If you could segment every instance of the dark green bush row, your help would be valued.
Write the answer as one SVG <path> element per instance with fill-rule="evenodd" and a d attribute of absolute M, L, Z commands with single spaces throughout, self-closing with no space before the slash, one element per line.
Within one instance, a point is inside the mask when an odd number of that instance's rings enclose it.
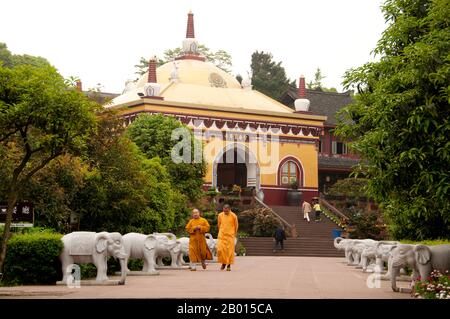
<path fill-rule="evenodd" d="M 59 256 L 63 248 L 63 244 L 61 240 L 62 235 L 48 232 L 20 234 L 11 237 L 8 243 L 8 248 L 4 266 L 3 284 L 11 285 L 30 284 L 53 284 L 62 278 L 61 267 Z"/>

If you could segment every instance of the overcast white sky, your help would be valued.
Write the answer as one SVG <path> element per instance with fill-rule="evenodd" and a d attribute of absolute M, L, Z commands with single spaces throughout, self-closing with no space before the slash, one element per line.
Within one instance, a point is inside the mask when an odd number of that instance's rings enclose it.
<path fill-rule="evenodd" d="M 382 0 L 278 0 L 274 1 L 214 0 L 78 0 L 74 1 L 60 0 L 1 0 L 0 5 L 0 42 L 5 42 L 13 53 L 37 55 L 47 58 L 65 77 L 76 76 L 82 79 L 84 90 L 102 83 L 102 90 L 108 92 L 121 92 L 126 79 L 135 77 L 135 66 L 141 56 L 149 57 L 155 54 L 161 56 L 164 50 L 180 46 L 186 31 L 187 14 L 191 8 L 194 14 L 196 39 L 213 50 L 223 49 L 230 53 L 233 59 L 233 73 L 245 75 L 250 69 L 250 56 L 256 50 L 263 50 L 272 53 L 276 61 L 281 61 L 291 79 L 295 79 L 304 74 L 307 82 L 312 79 L 316 68 L 320 67 L 326 77 L 323 82 L 325 86 L 341 88 L 342 76 L 347 69 L 361 65 L 372 58 L 371 53 L 386 26 L 380 8 Z"/>

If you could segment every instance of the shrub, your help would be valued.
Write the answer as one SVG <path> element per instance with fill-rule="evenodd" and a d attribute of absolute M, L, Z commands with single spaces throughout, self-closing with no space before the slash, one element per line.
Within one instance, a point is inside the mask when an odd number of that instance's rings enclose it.
<path fill-rule="evenodd" d="M 447 270 L 445 275 L 435 270 L 431 273 L 431 275 L 429 279 L 425 281 L 417 281 L 412 292 L 413 296 L 417 298 L 426 299 L 450 299 L 450 276 Z"/>
<path fill-rule="evenodd" d="M 81 275 L 81 279 L 91 279 L 96 277 L 97 273 L 97 269 L 94 264 L 88 263 L 90 264 L 78 264 L 80 268 Z"/>
<path fill-rule="evenodd" d="M 240 215 L 243 225 L 242 230 L 244 231 L 248 230 L 249 226 L 251 227 L 251 232 L 253 236 L 266 237 L 272 237 L 276 229 L 281 226 L 281 222 L 269 209 L 265 208 L 254 208 L 242 212 Z"/>
<path fill-rule="evenodd" d="M 404 240 L 400 240 L 401 243 L 406 244 L 417 244 L 433 246 L 434 245 L 439 245 L 450 244 L 450 240 L 448 239 L 439 239 L 435 240 L 426 240 L 420 241 Z"/>
<path fill-rule="evenodd" d="M 337 181 L 333 186 L 331 186 L 326 194 L 337 196 L 362 197 L 366 196 L 365 190 L 367 185 L 367 179 L 359 178 L 348 178 Z"/>
<path fill-rule="evenodd" d="M 108 275 L 114 275 L 118 272 L 120 272 L 120 260 L 110 256 L 108 259 Z M 143 263 L 144 263 L 142 259 L 129 259 L 128 262 L 128 269 L 131 271 L 141 271 L 143 267 Z"/>
<path fill-rule="evenodd" d="M 61 240 L 62 234 L 44 232 L 42 233 L 34 233 L 15 235 L 9 240 L 7 253 L 4 266 L 4 275 L 3 280 L 5 284 L 13 285 L 26 284 L 53 284 L 62 278 L 61 267 L 59 256 L 63 248 L 63 244 Z"/>
<path fill-rule="evenodd" d="M 351 238 L 369 238 L 373 239 L 378 240 L 384 239 L 383 228 L 379 221 L 379 217 L 376 213 L 363 211 L 353 208 L 346 212 L 350 219 L 349 223 L 352 229 L 351 234 Z"/>

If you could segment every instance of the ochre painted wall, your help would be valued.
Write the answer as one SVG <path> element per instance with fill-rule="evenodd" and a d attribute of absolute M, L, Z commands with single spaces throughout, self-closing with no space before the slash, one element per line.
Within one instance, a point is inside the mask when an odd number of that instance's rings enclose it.
<path fill-rule="evenodd" d="M 239 144 L 243 144 L 248 150 L 254 154 L 258 162 L 260 173 L 260 184 L 264 186 L 278 186 L 278 174 L 279 166 L 282 160 L 287 157 L 293 157 L 298 160 L 301 166 L 301 170 L 303 173 L 301 177 L 302 182 L 300 187 L 314 188 L 318 188 L 318 160 L 316 144 L 294 143 L 284 143 L 276 142 L 268 143 L 264 146 L 263 142 L 252 141 L 248 143 L 236 142 Z M 213 179 L 213 162 L 224 147 L 232 142 L 228 142 L 218 139 L 214 139 L 204 145 L 203 151 L 208 168 L 204 183 L 211 184 Z"/>

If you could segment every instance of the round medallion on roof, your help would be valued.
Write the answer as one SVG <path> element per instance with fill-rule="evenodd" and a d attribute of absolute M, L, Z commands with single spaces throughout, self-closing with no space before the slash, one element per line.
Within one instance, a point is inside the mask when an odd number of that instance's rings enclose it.
<path fill-rule="evenodd" d="M 223 77 L 217 73 L 213 72 L 214 73 L 210 73 L 209 77 L 209 81 L 212 87 L 219 87 L 226 88 L 227 86 L 227 84 Z"/>

